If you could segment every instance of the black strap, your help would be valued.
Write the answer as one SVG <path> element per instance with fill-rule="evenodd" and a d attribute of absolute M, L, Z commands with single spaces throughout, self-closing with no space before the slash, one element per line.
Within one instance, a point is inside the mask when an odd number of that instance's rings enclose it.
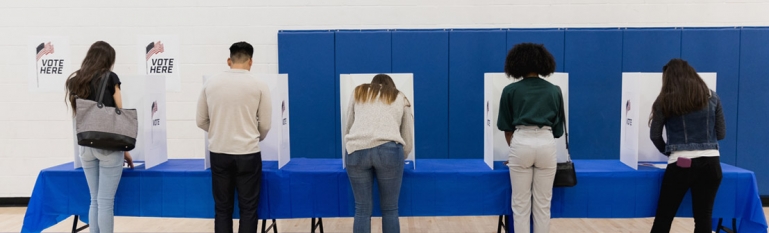
<path fill-rule="evenodd" d="M 103 105 L 102 99 L 103 101 L 103 95 L 106 89 L 107 83 L 107 81 L 109 77 L 110 72 L 109 71 L 105 73 L 100 85 L 100 89 L 97 92 L 97 104 L 101 105 L 102 103 Z"/>
<path fill-rule="evenodd" d="M 569 148 L 568 133 L 566 121 L 565 108 L 565 103 L 563 99 L 563 94 L 561 91 L 560 87 L 559 86 L 560 98 L 560 107 L 559 112 L 560 116 L 558 117 L 561 117 L 563 121 L 563 125 L 565 134 L 565 138 L 567 153 L 569 153 Z"/>

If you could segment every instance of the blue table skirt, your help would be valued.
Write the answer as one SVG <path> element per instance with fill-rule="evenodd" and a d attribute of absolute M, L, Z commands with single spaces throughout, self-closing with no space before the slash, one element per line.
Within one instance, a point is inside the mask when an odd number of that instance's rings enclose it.
<path fill-rule="evenodd" d="M 417 161 L 417 170 L 410 166 L 405 171 L 401 193 L 399 211 L 401 216 L 453 216 L 510 215 L 510 188 L 508 168 L 498 162 L 492 171 L 482 160 L 460 159 L 423 159 Z M 664 170 L 643 166 L 636 171 L 615 160 L 575 160 L 579 184 L 574 188 L 555 188 L 552 204 L 552 218 L 637 218 L 654 216 L 662 177 Z M 352 217 L 354 213 L 353 197 L 347 176 L 340 159 L 295 159 L 278 171 L 276 162 L 264 162 L 259 219 L 274 219 L 324 217 Z M 151 169 L 125 169 L 115 200 L 115 216 L 213 218 L 214 214 L 210 170 L 203 170 L 203 159 L 174 159 Z M 72 162 L 42 170 L 39 175 L 25 216 L 22 232 L 39 232 L 73 215 L 78 215 L 87 223 L 89 194 L 82 169 L 73 169 Z M 713 218 L 737 219 L 741 232 L 766 232 L 767 226 L 753 172 L 722 163 L 723 179 L 714 208 Z M 688 194 L 678 211 L 678 216 L 692 217 L 691 199 Z M 374 196 L 376 207 L 379 197 Z"/>

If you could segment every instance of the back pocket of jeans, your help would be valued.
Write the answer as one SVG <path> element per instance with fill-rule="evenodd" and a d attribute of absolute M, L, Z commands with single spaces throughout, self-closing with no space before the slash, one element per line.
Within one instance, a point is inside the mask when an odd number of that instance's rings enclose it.
<path fill-rule="evenodd" d="M 361 151 L 357 151 L 350 154 L 347 154 L 345 158 L 345 165 L 348 167 L 355 167 L 359 165 L 362 158 L 360 157 L 363 156 Z"/>
<path fill-rule="evenodd" d="M 386 143 L 388 144 L 383 144 L 379 150 L 379 156 L 383 166 L 390 168 L 396 168 L 403 165 L 404 159 L 403 151 L 403 147 L 401 144 L 393 143 Z"/>

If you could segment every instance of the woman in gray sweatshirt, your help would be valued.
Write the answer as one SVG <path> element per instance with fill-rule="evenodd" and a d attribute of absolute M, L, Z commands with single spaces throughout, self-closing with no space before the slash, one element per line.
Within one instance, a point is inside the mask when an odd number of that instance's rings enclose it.
<path fill-rule="evenodd" d="M 363 84 L 356 87 L 347 109 L 347 121 L 344 128 L 344 143 L 347 154 L 346 159 L 346 166 L 355 199 L 355 212 L 353 233 L 371 232 L 370 220 L 372 212 L 372 198 L 373 180 L 376 176 L 379 185 L 380 197 L 380 206 L 382 214 L 382 232 L 387 233 L 395 233 L 400 232 L 400 228 L 398 216 L 398 201 L 404 169 L 404 161 L 413 148 L 413 135 L 414 121 L 410 101 L 398 90 L 390 77 L 384 74 L 380 74 L 375 76 L 370 84 Z"/>

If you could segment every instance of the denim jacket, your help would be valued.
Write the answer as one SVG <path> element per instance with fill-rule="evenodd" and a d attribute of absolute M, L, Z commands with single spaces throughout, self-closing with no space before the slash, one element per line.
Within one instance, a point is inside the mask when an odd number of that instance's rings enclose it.
<path fill-rule="evenodd" d="M 666 118 L 661 114 L 654 114 L 650 128 L 650 138 L 660 152 L 669 156 L 673 151 L 702 150 L 719 149 L 718 140 L 724 139 L 726 134 L 725 122 L 722 108 L 720 100 L 716 92 L 711 90 L 711 96 L 707 107 L 703 109 L 679 116 L 671 116 Z M 663 125 L 666 130 L 667 139 L 667 143 L 663 140 L 662 135 Z"/>

